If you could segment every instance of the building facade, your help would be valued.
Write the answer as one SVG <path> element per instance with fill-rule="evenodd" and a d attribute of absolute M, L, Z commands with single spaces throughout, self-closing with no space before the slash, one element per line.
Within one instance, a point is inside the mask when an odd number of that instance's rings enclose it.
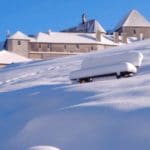
<path fill-rule="evenodd" d="M 40 31 L 37 35 L 29 36 L 19 31 L 12 35 L 7 38 L 6 46 L 7 50 L 11 51 L 28 58 L 37 59 L 44 59 L 64 56 L 69 55 L 73 55 L 88 52 L 106 49 L 109 48 L 127 43 L 133 42 L 135 38 L 135 41 L 150 38 L 150 22 L 143 17 L 138 11 L 132 10 L 117 26 L 113 32 L 113 34 L 107 34 L 104 29 L 98 21 L 94 19 L 88 21 L 84 13 L 82 17 L 82 22 L 78 25 L 72 28 L 66 29 L 60 32 L 51 32 L 50 30 L 46 33 Z M 135 37 L 131 40 L 129 40 L 133 37 Z"/>
<path fill-rule="evenodd" d="M 122 19 L 121 23 L 119 23 L 115 29 L 115 32 L 118 32 L 120 34 L 124 33 L 128 37 L 136 37 L 140 39 L 146 39 L 150 38 L 150 22 L 136 10 L 132 10 L 126 17 Z"/>
<path fill-rule="evenodd" d="M 7 50 L 10 51 L 14 52 L 25 57 L 26 57 L 34 59 L 44 59 L 69 55 L 73 55 L 92 51 L 101 50 L 112 47 L 119 45 L 115 43 L 106 36 L 108 35 L 104 35 L 98 32 L 99 33 L 73 33 L 53 32 L 43 33 L 41 32 L 37 34 L 39 35 L 32 37 L 28 36 L 23 33 L 19 31 L 17 31 L 14 35 L 10 36 L 7 40 Z"/>

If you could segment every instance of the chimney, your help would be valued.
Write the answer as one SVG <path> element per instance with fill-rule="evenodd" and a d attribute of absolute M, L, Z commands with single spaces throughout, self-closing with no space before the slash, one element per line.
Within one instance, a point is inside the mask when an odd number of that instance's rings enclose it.
<path fill-rule="evenodd" d="M 96 33 L 96 40 L 99 42 L 101 42 L 101 32 L 98 30 Z"/>
<path fill-rule="evenodd" d="M 51 35 L 51 31 L 52 32 L 49 28 L 48 33 L 48 35 Z"/>
<path fill-rule="evenodd" d="M 113 38 L 115 43 L 119 43 L 119 33 L 117 32 L 113 32 Z"/>
<path fill-rule="evenodd" d="M 122 41 L 123 43 L 127 43 L 127 34 L 125 33 L 121 33 Z"/>
<path fill-rule="evenodd" d="M 140 40 L 143 40 L 144 38 L 144 37 L 143 33 L 140 33 Z"/>

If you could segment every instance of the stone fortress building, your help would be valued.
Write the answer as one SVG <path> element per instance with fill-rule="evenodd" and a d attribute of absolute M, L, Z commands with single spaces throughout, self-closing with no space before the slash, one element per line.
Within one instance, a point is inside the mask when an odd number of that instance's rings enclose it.
<path fill-rule="evenodd" d="M 144 39 L 150 38 L 150 23 L 149 21 L 145 19 L 145 17 L 141 15 L 138 11 L 134 10 L 132 10 L 128 15 L 124 17 L 120 23 L 116 26 L 115 31 L 116 32 L 118 32 L 120 34 L 125 33 L 127 37 L 136 37 Z"/>
<path fill-rule="evenodd" d="M 34 37 L 27 36 L 27 35 L 19 31 L 17 31 L 14 35 L 10 36 L 7 40 L 7 50 L 12 51 L 18 54 L 29 58 L 38 59 L 44 59 L 48 58 L 57 57 L 68 55 L 70 55 L 99 50 L 111 47 L 117 46 L 118 44 L 110 40 L 105 36 L 101 37 L 101 32 L 95 33 L 70 33 L 54 32 L 44 33 L 40 32 L 39 34 Z"/>
<path fill-rule="evenodd" d="M 40 31 L 37 35 L 31 36 L 27 35 L 19 31 L 18 31 L 14 34 L 8 37 L 6 41 L 6 47 L 8 51 L 11 51 L 23 56 L 34 59 L 44 59 L 57 57 L 82 53 L 99 50 L 101 50 L 112 47 L 120 45 L 124 43 L 128 43 L 132 37 L 142 40 L 150 37 L 150 24 L 140 13 L 135 10 L 132 10 L 114 30 L 111 34 L 108 34 L 97 20 L 93 19 L 88 21 L 85 14 L 83 14 L 82 19 L 82 23 L 77 26 L 67 29 L 64 30 L 60 32 L 53 32 L 49 30 L 47 33 L 41 32 Z"/>

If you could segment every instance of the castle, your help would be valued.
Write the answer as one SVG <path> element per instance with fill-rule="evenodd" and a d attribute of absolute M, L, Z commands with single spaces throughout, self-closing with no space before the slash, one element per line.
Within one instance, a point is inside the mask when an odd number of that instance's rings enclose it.
<path fill-rule="evenodd" d="M 32 36 L 27 35 L 22 32 L 18 31 L 14 34 L 8 37 L 6 41 L 6 50 L 14 52 L 24 57 L 35 59 L 42 59 L 53 58 L 62 56 L 71 55 L 93 51 L 106 49 L 126 43 L 128 43 L 133 36 L 137 40 L 141 40 L 145 39 L 150 38 L 150 22 L 143 17 L 138 11 L 132 10 L 115 28 L 112 33 L 107 33 L 98 21 L 94 19 L 88 21 L 84 13 L 82 17 L 82 23 L 77 26 L 67 29 L 62 30 L 64 31 L 58 32 L 53 32 L 49 30 L 48 33 L 40 32 L 36 35 Z"/>

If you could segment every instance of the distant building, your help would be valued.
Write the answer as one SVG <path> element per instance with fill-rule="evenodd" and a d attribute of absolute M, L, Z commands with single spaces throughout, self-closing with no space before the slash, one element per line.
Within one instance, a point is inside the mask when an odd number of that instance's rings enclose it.
<path fill-rule="evenodd" d="M 7 37 L 6 44 L 5 44 L 7 49 L 25 57 L 35 59 L 44 59 L 76 54 L 105 49 L 123 44 L 145 39 L 150 38 L 150 22 L 143 17 L 138 11 L 132 10 L 117 26 L 113 32 L 113 34 L 108 34 L 98 21 L 94 19 L 90 20 L 87 20 L 86 14 L 82 14 L 82 22 L 78 25 L 74 27 L 66 29 L 60 32 L 51 32 L 50 30 L 46 33 L 40 32 L 36 35 L 30 36 L 18 31 L 11 36 Z"/>
<path fill-rule="evenodd" d="M 136 10 L 132 10 L 129 14 L 122 19 L 122 20 L 117 26 L 114 31 L 119 33 L 121 36 L 122 32 L 124 35 L 125 33 L 127 37 L 137 37 L 141 39 L 145 39 L 150 38 L 150 22 Z"/>
<path fill-rule="evenodd" d="M 14 35 L 10 36 L 7 40 L 7 50 L 14 52 L 18 54 L 29 58 L 38 59 L 43 59 L 57 57 L 68 55 L 72 55 L 82 53 L 99 50 L 103 50 L 103 49 L 112 47 L 117 46 L 118 46 L 118 43 L 114 43 L 113 39 L 112 39 L 108 36 L 104 34 L 103 34 L 99 31 L 96 33 L 73 33 L 57 32 L 53 32 L 49 31 L 48 33 L 44 33 L 40 32 L 35 36 L 29 36 L 19 31 L 17 31 Z"/>
<path fill-rule="evenodd" d="M 68 32 L 77 33 L 75 32 L 80 33 L 78 32 L 85 33 L 96 33 L 97 31 L 101 31 L 100 32 L 105 34 L 106 32 L 99 22 L 96 20 L 95 19 L 87 20 L 87 17 L 85 13 L 83 13 L 82 16 L 82 21 L 79 25 L 66 29 L 65 29 L 60 32 Z"/>
<path fill-rule="evenodd" d="M 61 31 L 64 32 L 75 32 L 90 33 L 97 33 L 95 32 L 100 31 L 102 33 L 106 33 L 106 32 L 99 22 L 97 20 L 94 19 L 87 21 L 83 23 L 83 22 L 77 26 L 67 29 Z"/>

